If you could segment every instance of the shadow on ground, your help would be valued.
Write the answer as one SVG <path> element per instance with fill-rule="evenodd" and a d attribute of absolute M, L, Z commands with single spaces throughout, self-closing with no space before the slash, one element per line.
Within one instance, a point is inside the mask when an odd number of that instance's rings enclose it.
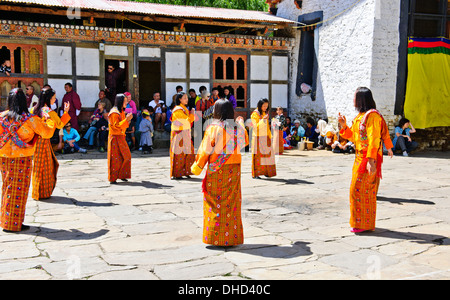
<path fill-rule="evenodd" d="M 269 258 L 292 258 L 302 256 L 308 256 L 312 254 L 307 242 L 296 242 L 289 246 L 284 246 L 265 244 L 245 244 L 236 246 L 228 247 L 214 246 L 210 245 L 205 248 L 216 251 L 233 252 L 237 252 L 242 253 Z"/>

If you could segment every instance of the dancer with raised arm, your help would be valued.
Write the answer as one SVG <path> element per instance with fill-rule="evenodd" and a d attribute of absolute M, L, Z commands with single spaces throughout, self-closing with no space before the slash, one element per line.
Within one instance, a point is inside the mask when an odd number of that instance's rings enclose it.
<path fill-rule="evenodd" d="M 351 127 L 347 127 L 346 117 L 339 113 L 338 120 L 341 126 L 340 135 L 345 138 L 350 140 L 354 143 L 356 148 L 354 165 L 352 171 L 352 179 L 350 189 L 350 221 L 351 231 L 355 233 L 374 230 L 376 218 L 376 202 L 378 189 L 382 175 L 381 168 L 383 160 L 383 149 L 382 142 L 384 142 L 387 149 L 391 149 L 393 146 L 389 136 L 388 128 L 384 119 L 380 112 L 376 109 L 376 105 L 371 92 L 368 88 L 361 87 L 356 90 L 354 98 L 354 106 L 359 113 L 354 120 Z"/>
<path fill-rule="evenodd" d="M 50 139 L 54 132 L 54 122 L 50 119 L 45 122 L 39 117 L 31 115 L 28 111 L 25 94 L 22 90 L 15 88 L 9 94 L 8 99 L 8 109 L 0 114 L 0 168 L 2 176 L 2 195 L 0 217 L 0 225 L 5 232 L 16 232 L 29 229 L 29 226 L 23 224 L 25 212 L 32 172 L 32 165 L 34 150 L 34 145 L 38 135 L 45 139 Z"/>
<path fill-rule="evenodd" d="M 52 147 L 50 139 L 39 136 L 35 144 L 34 163 L 32 174 L 32 198 L 38 201 L 44 199 L 50 198 L 56 186 L 59 164 Z M 50 89 L 44 89 L 41 93 L 37 105 L 32 109 L 32 113 L 44 120 L 51 119 L 55 125 L 55 130 L 63 128 L 70 120 L 71 118 L 68 112 L 70 108 L 70 104 L 68 102 L 64 103 L 64 113 L 60 119 L 59 115 L 50 108 L 56 102 L 56 94 L 54 90 Z"/>
<path fill-rule="evenodd" d="M 109 114 L 109 131 L 107 155 L 108 163 L 108 181 L 112 184 L 116 184 L 118 179 L 125 181 L 131 178 L 131 153 L 126 140 L 125 133 L 133 116 L 132 112 L 125 115 L 125 109 L 127 105 L 127 99 L 124 94 L 118 94 L 115 99 L 115 104 Z"/>

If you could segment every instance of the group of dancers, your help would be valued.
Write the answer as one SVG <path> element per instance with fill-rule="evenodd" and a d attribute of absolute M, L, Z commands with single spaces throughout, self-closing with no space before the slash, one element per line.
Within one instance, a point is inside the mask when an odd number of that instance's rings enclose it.
<path fill-rule="evenodd" d="M 203 202 L 203 242 L 214 246 L 234 246 L 244 243 L 244 238 L 241 211 L 241 152 L 249 143 L 249 137 L 242 117 L 235 118 L 234 108 L 230 100 L 218 99 L 214 104 L 213 120 L 206 129 L 196 155 L 191 137 L 191 128 L 196 119 L 195 111 L 187 109 L 188 97 L 186 93 L 178 93 L 175 98 L 176 105 L 171 116 L 172 123 L 170 153 L 170 177 L 175 180 L 192 175 L 200 175 L 206 166 L 206 173 L 202 182 Z M 64 113 L 60 119 L 50 108 L 56 94 L 51 89 L 42 91 L 39 102 L 32 114 L 28 112 L 25 95 L 21 89 L 13 89 L 8 97 L 8 110 L 0 114 L 0 153 L 2 180 L 1 228 L 8 232 L 17 232 L 29 228 L 23 224 L 30 180 L 33 179 L 32 199 L 41 200 L 50 197 L 55 186 L 58 165 L 49 140 L 56 128 L 62 128 L 70 119 L 67 113 L 69 109 L 68 104 L 64 108 Z M 354 104 L 358 114 L 349 127 L 346 118 L 339 114 L 338 121 L 341 126 L 340 134 L 346 138 L 353 141 L 356 147 L 356 152 L 350 188 L 350 221 L 351 231 L 356 233 L 375 230 L 376 208 L 376 197 L 381 177 L 381 166 L 383 159 L 383 142 L 392 157 L 392 144 L 386 123 L 377 109 L 371 92 L 368 88 L 360 87 L 355 91 Z M 109 114 L 108 163 L 108 181 L 112 184 L 117 184 L 117 180 L 126 181 L 131 178 L 131 153 L 125 139 L 125 133 L 133 114 L 124 114 L 128 99 L 119 93 Z M 252 178 L 276 176 L 275 156 L 269 119 L 270 108 L 268 99 L 261 99 L 251 115 Z"/>
<path fill-rule="evenodd" d="M 207 164 L 206 174 L 202 182 L 203 200 L 203 243 L 219 246 L 233 246 L 242 244 L 244 239 L 241 212 L 241 150 L 248 145 L 248 136 L 242 117 L 237 117 L 234 122 L 234 110 L 231 102 L 222 99 L 215 102 L 214 107 L 213 122 L 207 127 L 201 144 L 196 155 L 191 140 L 191 128 L 195 118 L 194 112 L 187 109 L 187 96 L 179 93 L 176 98 L 176 106 L 172 119 L 172 129 L 170 155 L 170 176 L 176 180 L 183 176 L 200 175 Z M 352 140 L 356 146 L 356 152 L 350 188 L 350 221 L 351 231 L 355 233 L 374 230 L 376 217 L 376 197 L 381 177 L 381 167 L 383 160 L 383 143 L 388 150 L 389 156 L 393 156 L 393 147 L 386 122 L 378 110 L 371 91 L 367 88 L 361 87 L 356 90 L 354 97 L 354 106 L 358 114 L 349 127 L 346 118 L 339 113 L 338 120 L 341 126 L 340 134 L 347 139 Z M 263 99 L 258 102 L 257 108 L 251 113 L 252 141 L 252 178 L 258 178 L 263 175 L 267 177 L 276 176 L 275 154 L 276 148 L 272 143 L 272 132 L 269 120 L 269 100 Z"/>

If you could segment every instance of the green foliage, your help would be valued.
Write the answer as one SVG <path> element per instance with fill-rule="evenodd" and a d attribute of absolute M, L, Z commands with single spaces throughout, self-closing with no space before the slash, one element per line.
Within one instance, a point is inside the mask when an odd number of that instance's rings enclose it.
<path fill-rule="evenodd" d="M 215 7 L 219 8 L 236 9 L 249 10 L 264 11 L 268 11 L 268 6 L 265 2 L 265 0 L 127 0 L 129 1 L 154 3 L 167 4 L 181 5 L 194 6 Z"/>

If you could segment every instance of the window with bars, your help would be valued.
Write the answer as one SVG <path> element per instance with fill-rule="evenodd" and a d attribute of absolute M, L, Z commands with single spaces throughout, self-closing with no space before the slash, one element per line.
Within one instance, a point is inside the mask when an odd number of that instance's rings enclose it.
<path fill-rule="evenodd" d="M 409 36 L 414 37 L 443 37 L 450 38 L 450 0 L 410 0 L 409 25 Z"/>
<path fill-rule="evenodd" d="M 238 108 L 247 108 L 247 76 L 248 60 L 247 55 L 221 54 L 213 54 L 213 86 L 218 88 L 221 95 L 224 88 L 227 87 L 236 99 Z"/>

